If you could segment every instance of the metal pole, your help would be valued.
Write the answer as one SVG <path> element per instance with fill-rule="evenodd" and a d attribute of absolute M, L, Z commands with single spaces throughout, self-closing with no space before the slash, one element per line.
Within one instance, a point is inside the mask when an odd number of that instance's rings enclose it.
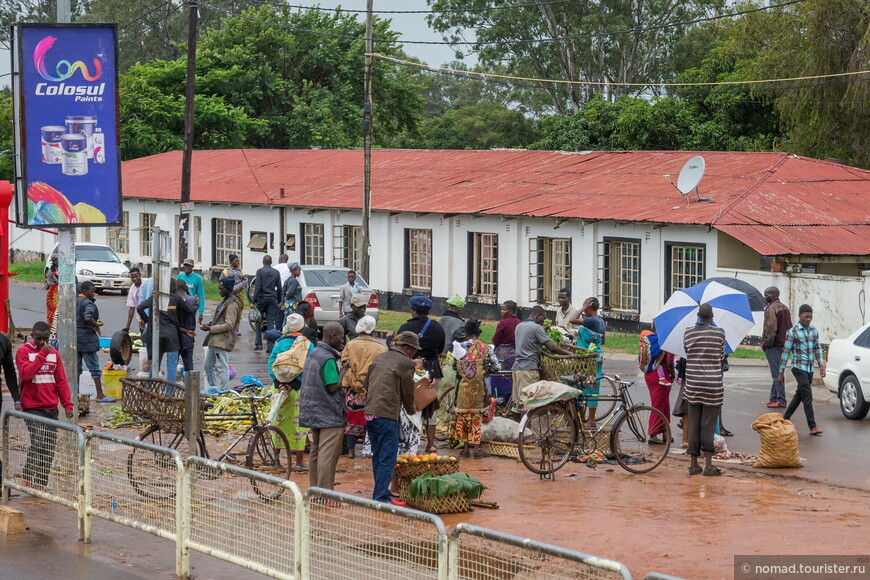
<path fill-rule="evenodd" d="M 67 23 L 71 22 L 71 17 L 70 0 L 57 0 L 57 23 Z"/>
<path fill-rule="evenodd" d="M 73 416 L 70 422 L 76 424 L 79 410 L 78 399 L 79 392 L 78 375 L 72 370 L 77 368 L 76 354 L 77 350 L 75 305 L 76 295 L 75 256 L 75 237 L 74 230 L 70 228 L 59 227 L 58 244 L 58 260 L 59 264 L 58 279 L 58 305 L 55 315 L 58 319 L 58 341 L 62 362 L 67 375 L 73 406 Z M 69 23 L 71 19 L 70 0 L 56 0 L 57 23 Z M 65 417 L 62 412 L 60 416 Z"/>
<path fill-rule="evenodd" d="M 185 373 L 185 410 L 184 433 L 189 445 L 189 449 L 188 456 L 196 456 L 197 452 L 196 441 L 198 437 L 199 425 L 200 389 L 200 373 L 197 371 L 191 371 Z"/>
<path fill-rule="evenodd" d="M 73 407 L 73 417 L 68 421 L 74 424 L 77 422 L 78 414 L 79 376 L 77 372 L 77 346 L 75 305 L 76 301 L 75 242 L 75 231 L 71 228 L 60 227 L 58 233 L 58 305 L 55 314 L 58 320 L 57 329 L 58 348 L 67 377 L 70 389 Z"/>
<path fill-rule="evenodd" d="M 365 94 L 363 127 L 364 147 L 364 184 L 362 230 L 361 274 L 367 283 L 371 284 L 369 268 L 370 264 L 370 230 L 371 208 L 371 164 L 372 142 L 372 55 L 373 51 L 372 28 L 372 20 L 373 0 L 367 0 L 365 65 L 364 76 L 364 90 Z"/>
<path fill-rule="evenodd" d="M 194 137 L 194 113 L 196 62 L 196 54 L 198 13 L 197 0 L 188 0 L 189 11 L 188 32 L 187 67 L 187 76 L 185 114 L 184 143 L 182 167 L 181 196 L 180 200 L 182 204 L 190 202 L 191 175 L 192 157 Z M 178 260 L 179 266 L 188 256 L 188 249 L 190 241 L 191 223 L 191 215 L 185 212 L 183 204 L 180 208 L 178 237 L 179 245 L 179 255 Z"/>
<path fill-rule="evenodd" d="M 149 356 L 151 363 L 151 378 L 159 378 L 159 371 L 161 359 L 159 349 L 159 323 L 161 275 L 161 252 L 160 241 L 162 229 L 157 226 L 152 226 L 152 280 L 153 284 L 152 305 L 150 313 L 150 320 L 149 324 L 151 328 L 152 338 L 149 348 Z"/>

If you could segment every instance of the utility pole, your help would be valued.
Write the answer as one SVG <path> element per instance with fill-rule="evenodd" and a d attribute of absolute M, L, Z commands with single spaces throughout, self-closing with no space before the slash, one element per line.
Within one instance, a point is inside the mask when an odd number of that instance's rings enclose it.
<path fill-rule="evenodd" d="M 192 158 L 194 135 L 194 110 L 195 88 L 197 32 L 198 24 L 198 11 L 197 0 L 188 0 L 189 13 L 188 30 L 187 73 L 185 115 L 184 144 L 182 167 L 181 192 L 179 214 L 179 229 L 178 236 L 179 246 L 178 267 L 188 256 L 188 248 L 191 241 L 191 212 L 186 210 L 185 204 L 189 204 L 190 200 Z"/>
<path fill-rule="evenodd" d="M 363 126 L 364 148 L 364 187 L 363 198 L 362 231 L 361 274 L 367 283 L 371 284 L 370 273 L 370 230 L 371 208 L 371 164 L 372 142 L 372 65 L 373 57 L 372 20 L 373 0 L 367 0 L 365 58 L 364 83 L 364 111 Z"/>
<path fill-rule="evenodd" d="M 57 338 L 63 366 L 66 371 L 73 407 L 73 416 L 69 421 L 73 424 L 77 423 L 79 407 L 78 400 L 79 391 L 78 376 L 74 371 L 77 367 L 77 347 L 75 307 L 77 282 L 75 269 L 75 233 L 72 227 L 58 226 L 58 304 L 55 316 L 57 317 Z M 67 23 L 71 22 L 70 0 L 57 0 L 57 23 Z M 61 413 L 59 417 L 63 418 L 65 414 Z"/>

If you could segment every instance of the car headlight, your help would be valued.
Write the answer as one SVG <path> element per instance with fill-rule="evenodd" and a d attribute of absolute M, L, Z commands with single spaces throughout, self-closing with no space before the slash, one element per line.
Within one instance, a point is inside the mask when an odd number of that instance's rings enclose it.
<path fill-rule="evenodd" d="M 121 275 L 122 278 L 130 278 L 130 273 L 128 272 L 123 272 Z"/>
<path fill-rule="evenodd" d="M 92 276 L 94 275 L 93 271 L 86 269 L 80 269 L 77 273 L 78 275 L 87 276 Z"/>

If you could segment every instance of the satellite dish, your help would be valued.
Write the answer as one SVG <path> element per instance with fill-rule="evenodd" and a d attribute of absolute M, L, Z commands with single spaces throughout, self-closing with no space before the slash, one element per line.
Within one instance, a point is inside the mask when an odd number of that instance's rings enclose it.
<path fill-rule="evenodd" d="M 683 196 L 687 196 L 694 189 L 700 201 L 712 201 L 712 198 L 701 198 L 698 187 L 703 177 L 705 169 L 705 159 L 701 156 L 694 156 L 685 163 L 680 173 L 676 184 L 671 181 L 669 175 L 664 176 Z"/>

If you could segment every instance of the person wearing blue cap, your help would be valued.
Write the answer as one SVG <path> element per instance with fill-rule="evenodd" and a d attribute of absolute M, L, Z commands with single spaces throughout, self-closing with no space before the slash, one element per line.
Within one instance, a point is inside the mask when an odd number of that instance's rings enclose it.
<path fill-rule="evenodd" d="M 426 295 L 414 295 L 409 301 L 412 317 L 398 329 L 399 333 L 408 331 L 417 335 L 420 345 L 417 356 L 424 360 L 424 368 L 428 370 L 433 382 L 433 387 L 437 389 L 443 375 L 438 355 L 445 349 L 446 334 L 440 322 L 428 318 L 432 307 L 432 302 Z M 421 411 L 423 422 L 426 426 L 427 442 L 426 453 L 437 452 L 435 442 L 435 431 L 437 422 L 434 416 L 439 407 L 437 399 Z"/>

